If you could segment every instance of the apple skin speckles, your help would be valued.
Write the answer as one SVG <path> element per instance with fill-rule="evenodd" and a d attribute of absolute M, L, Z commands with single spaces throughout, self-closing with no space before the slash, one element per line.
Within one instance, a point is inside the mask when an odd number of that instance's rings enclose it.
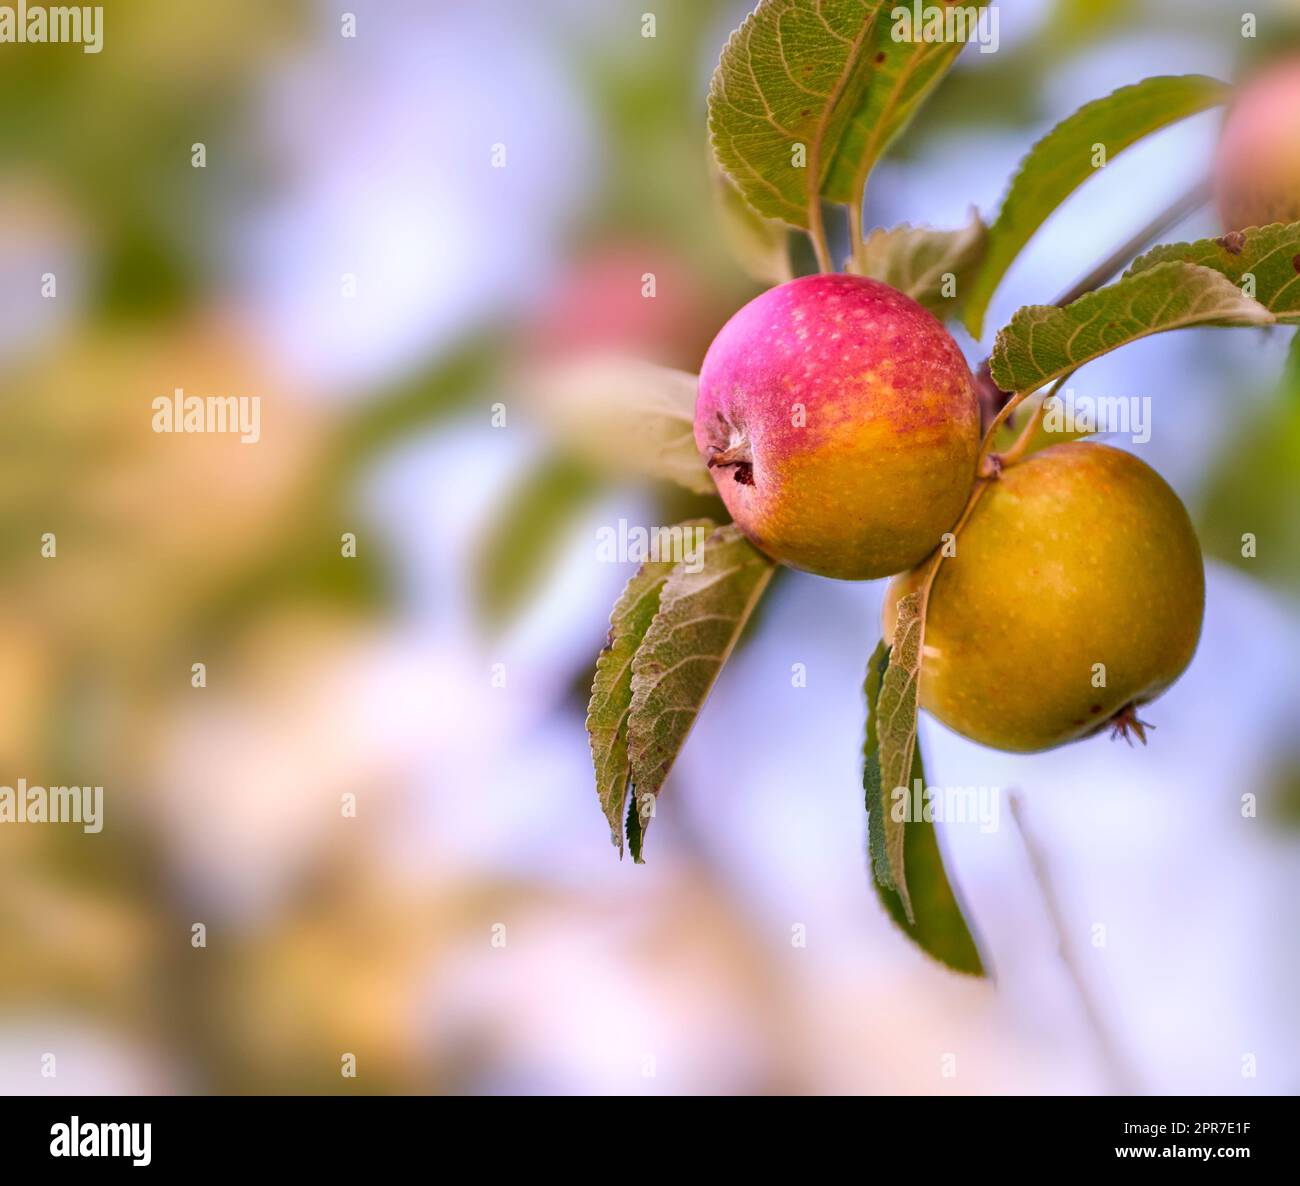
<path fill-rule="evenodd" d="M 840 274 L 803 277 L 767 291 L 737 312 L 713 341 L 702 367 L 695 420 L 695 440 L 736 523 L 764 552 L 789 565 L 836 579 L 872 579 L 909 569 L 940 544 L 970 495 L 979 440 L 979 412 L 971 373 L 955 341 L 929 311 L 888 285 L 861 277 Z M 750 467 L 737 482 L 736 469 Z"/>

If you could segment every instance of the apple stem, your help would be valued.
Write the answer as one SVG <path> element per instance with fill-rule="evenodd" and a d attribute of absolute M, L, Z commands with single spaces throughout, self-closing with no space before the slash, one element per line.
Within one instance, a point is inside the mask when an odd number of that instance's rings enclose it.
<path fill-rule="evenodd" d="M 992 452 L 992 447 L 998 431 L 1032 392 L 1023 392 L 1012 395 L 993 420 L 985 434 L 977 460 L 976 474 L 984 477 L 985 463 Z M 1017 460 L 1023 455 L 1039 422 L 1038 412 L 1030 418 L 1018 439 L 1000 457 L 1003 468 Z M 1039 412 L 1076 373 L 1071 371 L 1056 381 L 1043 399 Z"/>
<path fill-rule="evenodd" d="M 819 271 L 823 273 L 830 273 L 833 269 L 820 200 L 815 199 L 809 203 L 809 234 L 816 257 Z"/>
<path fill-rule="evenodd" d="M 1004 468 L 1021 460 L 1035 436 L 1045 416 L 1048 403 L 1056 394 L 1055 387 L 1038 404 L 1019 435 L 1010 447 L 999 455 L 1000 462 Z"/>
<path fill-rule="evenodd" d="M 863 225 L 864 219 L 865 192 L 858 194 L 853 204 L 849 208 L 849 220 L 851 243 L 851 258 L 856 270 L 861 271 L 864 265 L 865 245 Z"/>

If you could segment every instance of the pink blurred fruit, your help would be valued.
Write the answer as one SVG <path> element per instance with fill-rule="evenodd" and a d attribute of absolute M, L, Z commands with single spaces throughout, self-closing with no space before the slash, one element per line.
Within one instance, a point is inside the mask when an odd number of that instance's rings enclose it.
<path fill-rule="evenodd" d="M 1278 223 L 1300 222 L 1300 61 L 1292 60 L 1272 68 L 1244 85 L 1225 122 L 1214 173 L 1216 200 L 1225 231 L 1232 231 Z"/>
<path fill-rule="evenodd" d="M 694 427 L 696 443 L 734 520 L 756 545 L 777 560 L 820 575 L 844 579 L 875 579 L 911 568 L 939 545 L 963 509 L 972 485 L 979 438 L 979 415 L 972 377 L 956 342 L 927 310 L 890 286 L 865 278 L 839 274 L 802 277 L 765 292 L 735 313 L 710 346 L 701 371 Z"/>
<path fill-rule="evenodd" d="M 711 335 L 726 317 L 727 306 L 698 266 L 668 245 L 648 240 L 621 239 L 598 244 L 567 265 L 547 292 L 545 302 L 530 321 L 525 336 L 530 355 L 544 362 L 563 362 L 590 355 L 623 355 L 695 372 Z"/>

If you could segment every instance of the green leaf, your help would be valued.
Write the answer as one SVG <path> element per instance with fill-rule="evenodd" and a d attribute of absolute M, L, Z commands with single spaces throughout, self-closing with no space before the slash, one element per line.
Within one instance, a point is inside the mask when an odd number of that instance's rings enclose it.
<path fill-rule="evenodd" d="M 1241 400 L 1225 428 L 1227 439 L 1217 454 L 1205 482 L 1196 515 L 1197 531 L 1206 554 L 1236 567 L 1253 580 L 1266 582 L 1294 597 L 1300 597 L 1300 518 L 1295 508 L 1300 505 L 1300 331 L 1293 334 L 1288 361 L 1273 398 L 1263 401 Z M 1246 551 L 1243 537 L 1249 532 L 1257 546 Z"/>
<path fill-rule="evenodd" d="M 1034 146 L 1019 168 L 990 232 L 988 254 L 964 307 L 965 324 L 975 338 L 982 337 L 985 313 L 995 291 L 1016 257 L 1044 222 L 1081 184 L 1094 174 L 1094 145 L 1103 144 L 1108 161 L 1142 138 L 1183 119 L 1224 102 L 1230 93 L 1226 85 L 1207 76 L 1191 75 L 1152 77 L 1085 105 L 1053 129 Z"/>
<path fill-rule="evenodd" d="M 808 230 L 832 159 L 869 77 L 868 56 L 875 52 L 872 31 L 885 6 L 878 0 L 763 0 L 728 40 L 712 79 L 708 99 L 708 126 L 715 157 L 756 212 Z M 796 162 L 796 147 L 802 146 L 803 164 Z"/>
<path fill-rule="evenodd" d="M 627 728 L 632 699 L 632 670 L 634 657 L 659 609 L 662 591 L 676 564 L 672 558 L 645 562 L 628 583 L 612 610 L 607 644 L 598 657 L 586 722 L 594 768 L 598 798 L 611 830 L 611 838 L 621 854 L 623 849 L 622 827 L 629 786 L 630 768 L 627 747 Z M 683 529 L 713 529 L 713 524 L 703 519 L 682 524 Z M 632 855 L 639 857 L 639 835 Z"/>
<path fill-rule="evenodd" d="M 941 80 L 965 46 L 965 40 L 935 40 L 895 38 L 895 33 L 900 31 L 895 14 L 902 7 L 911 17 L 913 6 L 892 1 L 873 5 L 879 14 L 869 32 L 866 56 L 871 74 L 837 145 L 822 192 L 830 200 L 858 205 L 868 177 L 893 140 L 902 132 L 933 88 Z M 963 15 L 986 7 L 984 0 L 960 5 Z M 974 37 L 975 27 L 959 25 L 957 31 L 965 29 L 967 41 Z"/>
<path fill-rule="evenodd" d="M 1230 233 L 1220 238 L 1157 247 L 1134 262 L 1126 275 L 1134 275 L 1166 262 L 1179 261 L 1207 267 L 1225 276 L 1267 308 L 1280 321 L 1292 323 L 1300 318 L 1300 223 L 1274 225 Z M 1248 277 L 1253 277 L 1253 292 L 1246 286 Z"/>
<path fill-rule="evenodd" d="M 965 45 L 959 40 L 896 39 L 895 0 L 762 0 L 725 46 L 709 90 L 709 130 L 716 158 L 757 213 L 808 229 L 820 198 L 857 205 L 869 173 Z M 795 164 L 795 148 L 804 148 L 803 166 Z M 985 8 L 983 0 L 963 8 Z"/>
<path fill-rule="evenodd" d="M 685 563 L 676 565 L 663 588 L 658 612 L 632 662 L 632 696 L 628 728 L 628 749 L 632 784 L 642 833 L 648 826 L 658 794 L 704 702 L 773 574 L 774 563 L 752 546 L 733 524 L 717 528 L 705 542 L 700 570 L 691 573 Z"/>
<path fill-rule="evenodd" d="M 643 831 L 637 803 L 634 798 L 628 798 L 626 821 L 626 828 L 628 847 L 635 863 L 643 863 Z M 622 850 L 620 842 L 620 856 Z"/>
<path fill-rule="evenodd" d="M 479 544 L 473 570 L 476 608 L 485 626 L 496 629 L 508 624 L 522 607 L 531 591 L 544 579 L 567 532 L 579 513 L 591 503 L 603 486 L 589 466 L 566 455 L 550 454 L 539 461 L 508 493 Z"/>
<path fill-rule="evenodd" d="M 527 388 L 537 413 L 550 424 L 563 446 L 615 480 L 638 476 L 671 481 L 696 494 L 713 494 L 717 489 L 695 444 L 693 425 L 698 383 L 696 375 L 636 360 L 616 357 L 598 357 L 548 368 L 532 376 Z"/>
<path fill-rule="evenodd" d="M 1292 334 L 1285 362 L 1278 381 L 1278 394 L 1281 399 L 1293 405 L 1300 405 L 1300 331 Z"/>
<path fill-rule="evenodd" d="M 329 480 L 336 485 L 373 463 L 374 457 L 461 410 L 498 381 L 504 355 L 500 347 L 500 330 L 495 326 L 483 326 L 467 336 L 449 352 L 439 351 L 434 362 L 420 367 L 391 388 L 381 390 L 371 399 L 360 401 L 342 417 L 333 445 Z"/>
<path fill-rule="evenodd" d="M 1029 393 L 1105 354 L 1131 342 L 1161 332 L 1198 325 L 1265 325 L 1274 322 L 1273 314 L 1218 272 L 1193 264 L 1170 262 L 1153 266 L 1085 296 L 1065 307 L 1029 306 L 1021 309 L 998 335 L 991 359 L 992 376 L 1002 391 Z"/>
<path fill-rule="evenodd" d="M 946 872 L 935 823 L 922 820 L 907 822 L 904 833 L 905 864 L 914 917 L 910 921 L 898 896 L 878 885 L 877 892 L 893 921 L 922 949 L 945 965 L 960 973 L 981 977 L 987 975 L 974 935 Z M 926 784 L 919 741 L 914 752 L 911 774 L 913 783 Z"/>
<path fill-rule="evenodd" d="M 914 913 L 910 918 L 899 894 L 877 874 L 871 878 L 879 900 L 899 928 L 926 953 L 957 972 L 979 976 L 986 975 L 978 947 L 945 870 L 934 823 L 915 818 L 903 824 L 904 865 Z M 889 648 L 882 640 L 869 661 L 865 690 L 868 714 L 864 752 L 864 788 L 866 795 L 870 857 L 874 870 L 889 871 L 884 848 L 884 819 L 891 809 L 892 794 L 883 794 L 877 726 L 879 694 L 889 665 Z M 913 748 L 910 784 L 926 784 L 919 742 Z"/>
<path fill-rule="evenodd" d="M 861 260 L 850 264 L 849 271 L 885 282 L 905 293 L 942 318 L 953 316 L 983 258 L 987 241 L 987 229 L 977 215 L 967 227 L 949 231 L 902 225 L 889 230 L 876 229 L 865 240 Z M 945 295 L 945 276 L 953 276 L 954 295 Z"/>
<path fill-rule="evenodd" d="M 880 781 L 877 790 L 879 828 L 877 842 L 873 844 L 877 879 L 898 894 L 908 921 L 915 921 L 905 868 L 905 824 L 894 819 L 891 809 L 894 789 L 908 786 L 916 742 L 919 681 L 927 586 L 903 596 L 898 602 L 893 644 L 881 680 L 877 702 L 876 729 Z"/>
<path fill-rule="evenodd" d="M 748 276 L 762 283 L 776 285 L 794 278 L 789 255 L 788 230 L 784 223 L 763 217 L 752 208 L 726 174 L 716 167 L 713 171 L 715 205 L 724 236 L 733 256 Z"/>
<path fill-rule="evenodd" d="M 893 892 L 894 880 L 886 853 L 884 820 L 888 814 L 888 798 L 883 789 L 879 752 L 878 705 L 882 681 L 889 664 L 889 646 L 882 638 L 869 659 L 864 690 L 868 710 L 864 748 L 863 784 L 868 821 L 868 844 L 874 883 L 882 889 L 888 889 L 901 908 L 901 901 Z"/>

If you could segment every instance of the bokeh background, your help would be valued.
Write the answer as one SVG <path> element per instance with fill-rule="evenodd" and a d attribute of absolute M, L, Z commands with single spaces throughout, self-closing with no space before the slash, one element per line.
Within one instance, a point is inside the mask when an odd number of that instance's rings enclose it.
<path fill-rule="evenodd" d="M 629 566 L 596 562 L 598 527 L 671 522 L 699 508 L 689 499 L 577 459 L 529 392 L 540 369 L 610 349 L 694 371 L 714 331 L 759 287 L 734 264 L 718 221 L 703 122 L 708 76 L 745 0 L 221 0 L 109 0 L 101 55 L 66 46 L 0 45 L 0 780 L 104 785 L 104 832 L 38 825 L 0 827 L 0 1091 L 37 1092 L 1293 1092 L 1300 1088 L 1300 954 L 1293 909 L 1300 883 L 1300 390 L 1280 384 L 1291 331 L 1191 331 L 1148 340 L 1088 368 L 1073 384 L 1080 394 L 1151 397 L 1153 437 L 1136 449 L 1174 484 L 1196 516 L 1209 564 L 1206 633 L 1192 670 L 1149 714 L 1157 728 L 1145 751 L 1101 738 L 1033 758 L 991 753 L 922 722 L 931 782 L 1001 788 L 999 828 L 947 827 L 950 868 L 969 904 L 996 981 L 959 979 L 930 961 L 894 929 L 869 886 L 859 760 L 864 662 L 876 641 L 881 588 L 784 573 L 714 691 L 663 796 L 644 867 L 618 860 L 594 797 L 583 718 L 593 662 Z M 868 221 L 961 225 L 973 205 L 990 216 L 1027 146 L 1080 103 L 1155 72 L 1236 75 L 1248 55 L 1237 6 L 1214 0 L 1006 0 L 998 54 L 969 53 L 873 179 Z M 990 332 L 1023 303 L 1049 300 L 1206 172 L 1219 115 L 1181 124 L 1112 162 L 1036 238 L 993 302 Z M 262 440 L 152 434 L 150 401 L 175 389 L 262 397 Z M 1167 237 L 1218 234 L 1207 210 Z M 1260 4 L 1262 45 L 1286 6 Z M 1242 532 L 1258 533 L 1258 559 L 1240 557 Z"/>

